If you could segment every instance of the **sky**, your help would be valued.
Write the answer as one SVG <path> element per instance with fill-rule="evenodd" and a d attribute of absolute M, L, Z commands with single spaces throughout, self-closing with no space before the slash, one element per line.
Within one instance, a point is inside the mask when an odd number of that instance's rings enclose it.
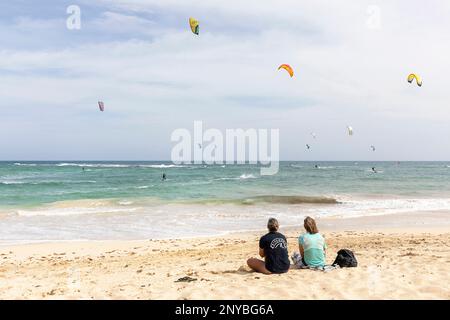
<path fill-rule="evenodd" d="M 213 0 L 40 0 L 9 0 L 0 2 L 0 160 L 169 160 L 172 148 L 171 133 L 178 128 L 193 130 L 194 120 L 203 121 L 204 128 L 231 129 L 280 129 L 280 160 L 450 160 L 450 94 L 448 79 L 450 71 L 450 1 L 387 1 Z M 77 4 L 81 11 L 81 29 L 67 29 L 67 7 Z M 200 36 L 193 35 L 188 24 L 189 16 L 200 20 Z M 407 83 L 406 78 L 412 72 L 423 77 L 423 87 Z M 294 68 L 295 76 L 291 79 L 285 71 L 276 69 L 285 62 Z M 96 103 L 100 100 L 105 101 L 106 111 L 100 113 Z M 346 133 L 348 124 L 355 130 L 352 138 Z"/>

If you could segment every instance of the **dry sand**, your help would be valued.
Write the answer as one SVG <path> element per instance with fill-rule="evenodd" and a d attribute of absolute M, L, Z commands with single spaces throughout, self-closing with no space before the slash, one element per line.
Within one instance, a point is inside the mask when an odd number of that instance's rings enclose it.
<path fill-rule="evenodd" d="M 340 269 L 327 272 L 308 270 L 293 270 L 281 275 L 264 275 L 251 272 L 246 265 L 246 259 L 256 255 L 259 236 L 264 232 L 248 232 L 219 237 L 169 240 L 112 241 L 67 242 L 6 246 L 0 246 L 0 299 L 7 299 L 450 299 L 450 241 L 449 212 L 348 219 L 324 219 L 318 222 L 328 245 L 327 261 L 332 262 L 338 249 L 348 248 L 354 251 L 359 261 L 358 268 Z M 296 239 L 301 228 L 289 228 L 282 230 L 288 238 L 290 253 L 298 249 Z M 175 282 L 186 275 L 197 280 L 190 282 Z"/>

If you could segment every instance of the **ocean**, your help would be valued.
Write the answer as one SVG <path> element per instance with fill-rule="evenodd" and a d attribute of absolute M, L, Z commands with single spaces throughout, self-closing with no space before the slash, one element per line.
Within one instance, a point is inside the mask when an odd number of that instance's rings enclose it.
<path fill-rule="evenodd" d="M 42 241 L 88 240 L 162 239 L 218 235 L 236 231 L 263 230 L 268 217 L 277 217 L 282 226 L 302 225 L 304 216 L 346 218 L 351 217 L 416 212 L 444 211 L 450 209 L 450 162 L 280 162 L 279 174 L 261 177 L 258 165 L 175 165 L 169 162 L 113 162 L 109 161 L 93 162 L 37 162 L 0 162 L 0 243 L 22 243 Z M 164 172 L 167 180 L 161 179 Z"/>

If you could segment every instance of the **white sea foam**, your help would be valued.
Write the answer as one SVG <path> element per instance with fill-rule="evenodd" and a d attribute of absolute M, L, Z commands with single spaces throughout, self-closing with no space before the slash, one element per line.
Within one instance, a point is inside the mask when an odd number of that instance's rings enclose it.
<path fill-rule="evenodd" d="M 304 204 L 268 203 L 245 206 L 230 203 L 220 204 L 209 204 L 151 201 L 146 202 L 141 199 L 138 206 L 130 200 L 89 200 L 65 201 L 34 209 L 23 209 L 16 212 L 16 216 L 9 215 L 7 227 L 2 228 L 2 239 L 10 240 L 27 237 L 31 240 L 80 239 L 130 239 L 195 237 L 209 235 L 216 235 L 232 232 L 258 229 L 262 229 L 269 216 L 277 217 L 286 226 L 301 226 L 305 216 L 346 218 L 350 217 L 369 216 L 420 211 L 427 212 L 450 209 L 450 198 L 422 199 L 418 198 L 398 199 L 355 199 L 350 196 L 341 198 L 342 204 Z"/>
<path fill-rule="evenodd" d="M 415 212 L 429 212 L 434 211 L 449 210 L 450 206 L 450 198 L 430 198 L 380 199 L 357 199 L 359 200 L 341 199 L 337 199 L 342 203 L 336 206 L 309 208 L 308 210 L 313 214 L 324 216 L 331 216 L 343 218 L 347 218 L 369 216 L 404 213 Z"/>
<path fill-rule="evenodd" d="M 253 179 L 257 179 L 257 177 L 251 174 L 243 174 L 238 177 L 224 177 L 212 179 L 215 180 L 238 180 Z"/>
<path fill-rule="evenodd" d="M 55 165 L 58 167 L 75 167 L 98 168 L 137 168 L 178 168 L 185 167 L 184 165 L 164 164 L 123 164 L 103 163 L 59 163 Z"/>
<path fill-rule="evenodd" d="M 27 185 L 58 184 L 83 184 L 87 183 L 91 184 L 98 183 L 94 180 L 76 181 L 70 181 L 60 180 L 62 181 L 54 180 L 39 180 L 35 181 L 13 180 L 2 180 L 1 179 L 0 184 L 9 185 L 23 185 L 27 184 Z"/>
<path fill-rule="evenodd" d="M 16 213 L 19 216 L 27 217 L 38 216 L 60 216 L 81 215 L 104 214 L 113 214 L 128 213 L 137 210 L 137 208 L 130 208 L 108 207 L 74 207 L 72 208 L 54 208 L 35 210 L 17 210 Z"/>
<path fill-rule="evenodd" d="M 134 203 L 133 201 L 129 201 L 123 200 L 124 201 L 119 201 L 118 204 L 121 205 L 130 205 Z"/>
<path fill-rule="evenodd" d="M 157 165 L 139 165 L 139 167 L 150 168 L 179 168 L 186 167 L 183 165 L 179 165 L 169 164 L 171 165 L 163 164 L 159 164 Z"/>
<path fill-rule="evenodd" d="M 32 163 L 14 163 L 15 166 L 28 166 L 30 167 L 43 166 L 70 167 L 75 167 L 96 168 L 130 168 L 134 167 L 149 168 L 179 168 L 186 167 L 185 165 L 165 164 L 142 164 L 136 163 L 138 164 L 123 163 L 117 164 L 119 163 L 79 163 L 64 162 L 55 164 L 49 163 L 38 163 L 40 164 Z"/>
<path fill-rule="evenodd" d="M 241 179 L 256 179 L 257 177 L 252 174 L 243 174 L 238 178 Z"/>
<path fill-rule="evenodd" d="M 14 165 L 19 166 L 37 166 L 37 164 L 28 164 L 18 163 L 14 163 Z"/>
<path fill-rule="evenodd" d="M 86 167 L 105 168 L 125 168 L 130 167 L 130 165 L 122 164 L 100 164 L 82 163 L 60 163 L 55 165 L 58 167 L 72 167 L 70 166 L 79 167 Z"/>
<path fill-rule="evenodd" d="M 384 173 L 384 171 L 382 170 L 378 170 L 375 168 L 376 171 L 375 172 L 371 169 L 364 170 L 365 172 L 372 173 Z"/>
<path fill-rule="evenodd" d="M 0 181 L 0 184 L 7 185 L 25 184 L 26 182 L 21 181 L 9 180 L 2 180 L 4 181 Z"/>
<path fill-rule="evenodd" d="M 15 210 L 8 210 L 10 214 L 14 214 L 20 217 L 47 216 L 60 216 L 83 215 L 106 214 L 124 214 L 133 212 L 139 208 L 135 207 L 122 207 L 125 205 L 130 205 L 133 203 L 128 200 L 122 200 L 118 201 L 115 199 L 101 199 L 95 200 L 86 199 L 82 200 L 69 200 L 56 202 L 34 208 L 22 208 Z"/>

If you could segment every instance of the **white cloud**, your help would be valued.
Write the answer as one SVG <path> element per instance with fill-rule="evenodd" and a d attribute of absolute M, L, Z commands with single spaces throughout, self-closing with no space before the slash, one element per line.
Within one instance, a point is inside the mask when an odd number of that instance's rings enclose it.
<path fill-rule="evenodd" d="M 148 19 L 143 18 L 133 15 L 123 14 L 115 12 L 107 11 L 102 13 L 101 17 L 93 21 L 92 24 L 93 25 L 100 30 L 109 31 L 125 33 L 130 33 L 137 32 L 141 33 L 152 34 L 152 29 L 158 28 L 157 27 L 156 23 Z"/>

